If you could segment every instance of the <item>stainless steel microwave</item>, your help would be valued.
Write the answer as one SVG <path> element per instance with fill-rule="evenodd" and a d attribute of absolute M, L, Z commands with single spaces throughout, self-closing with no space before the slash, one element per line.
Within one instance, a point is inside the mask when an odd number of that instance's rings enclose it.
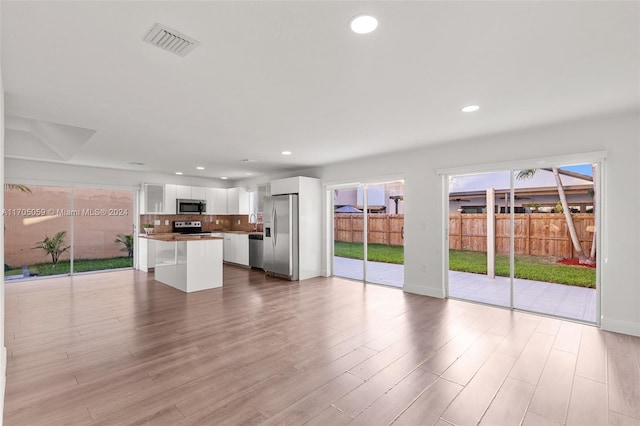
<path fill-rule="evenodd" d="M 206 200 L 198 200 L 180 199 L 176 199 L 176 214 L 190 214 L 192 215 L 197 214 L 206 214 Z"/>

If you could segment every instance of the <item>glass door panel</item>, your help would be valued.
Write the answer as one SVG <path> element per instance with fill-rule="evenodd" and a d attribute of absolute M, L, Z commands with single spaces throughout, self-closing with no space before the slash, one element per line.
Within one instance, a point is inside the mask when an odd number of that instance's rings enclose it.
<path fill-rule="evenodd" d="M 5 186 L 5 281 L 10 281 L 41 276 L 48 276 L 69 274 L 70 268 L 70 253 L 71 249 L 70 224 L 72 212 L 70 202 L 71 188 L 10 184 Z"/>
<path fill-rule="evenodd" d="M 510 268 L 509 264 L 511 192 L 510 171 L 500 171 L 480 174 L 452 175 L 449 179 L 449 296 L 462 299 L 502 306 L 511 307 L 510 284 Z"/>
<path fill-rule="evenodd" d="M 597 302 L 596 290 L 595 239 L 596 220 L 594 176 L 597 180 L 597 167 L 588 164 L 534 169 L 514 170 L 515 225 L 514 240 L 514 307 L 520 309 L 588 322 L 596 322 Z"/>
<path fill-rule="evenodd" d="M 378 184 L 372 184 L 366 185 L 367 225 L 367 250 L 366 281 L 373 283 L 397 287 L 402 287 L 404 283 L 404 181 L 397 181 Z M 363 190 L 362 188 L 359 192 L 364 205 Z"/>
<path fill-rule="evenodd" d="M 356 280 L 364 281 L 364 265 L 363 261 L 364 249 L 364 229 L 363 206 L 358 204 L 358 187 L 333 190 L 334 222 L 334 242 L 333 275 Z"/>
<path fill-rule="evenodd" d="M 109 269 L 128 268 L 133 267 L 133 242 L 134 192 L 123 190 L 84 188 L 74 188 L 73 193 L 74 218 L 74 272 L 84 272 Z"/>

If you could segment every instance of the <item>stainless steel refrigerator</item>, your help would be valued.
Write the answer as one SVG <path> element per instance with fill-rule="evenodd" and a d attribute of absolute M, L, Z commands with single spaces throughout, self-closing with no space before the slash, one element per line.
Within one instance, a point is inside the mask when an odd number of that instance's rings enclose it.
<path fill-rule="evenodd" d="M 263 217 L 263 268 L 266 272 L 285 277 L 291 280 L 298 280 L 298 194 L 285 194 L 265 197 Z"/>

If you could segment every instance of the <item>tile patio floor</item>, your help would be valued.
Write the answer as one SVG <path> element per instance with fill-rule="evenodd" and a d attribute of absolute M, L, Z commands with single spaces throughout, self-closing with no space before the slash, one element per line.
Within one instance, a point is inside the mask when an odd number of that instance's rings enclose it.
<path fill-rule="evenodd" d="M 516 308 L 524 310 L 595 323 L 596 319 L 597 305 L 596 290 L 587 288 L 520 279 L 514 279 L 514 304 Z M 509 277 L 498 277 L 490 279 L 483 275 L 453 271 L 449 271 L 449 293 L 450 297 L 509 307 Z M 404 265 L 399 265 L 368 261 L 367 267 L 369 282 L 402 288 L 404 281 Z M 334 275 L 357 280 L 362 280 L 362 261 L 338 257 L 334 257 Z"/>

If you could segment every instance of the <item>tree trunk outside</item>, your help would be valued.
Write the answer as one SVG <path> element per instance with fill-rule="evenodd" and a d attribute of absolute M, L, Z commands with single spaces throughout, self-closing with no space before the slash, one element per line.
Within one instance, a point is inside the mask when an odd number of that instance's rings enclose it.
<path fill-rule="evenodd" d="M 589 263 L 589 258 L 585 254 L 579 240 L 567 201 L 563 186 L 559 175 L 558 168 L 554 166 L 552 170 L 558 189 L 560 200 L 569 230 L 572 242 L 578 256 L 579 263 Z"/>

